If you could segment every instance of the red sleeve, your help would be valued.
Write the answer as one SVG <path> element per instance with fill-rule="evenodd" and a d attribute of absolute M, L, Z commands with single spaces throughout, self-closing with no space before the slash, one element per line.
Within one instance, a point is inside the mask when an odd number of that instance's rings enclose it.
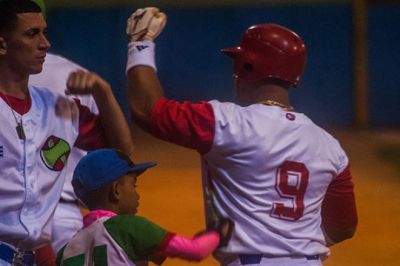
<path fill-rule="evenodd" d="M 88 107 L 85 106 L 80 103 L 79 99 L 74 99 L 78 107 L 79 111 L 79 134 L 74 146 L 88 151 L 106 147 L 105 146 L 105 141 L 104 130 L 101 123 L 99 115 L 97 115 L 91 112 Z"/>
<path fill-rule="evenodd" d="M 155 104 L 152 111 L 150 131 L 153 135 L 164 140 L 186 147 L 194 149 L 203 154 L 207 152 L 211 149 L 215 131 L 215 124 L 214 113 L 211 105 L 207 102 L 191 103 L 186 101 L 182 103 L 164 98 L 160 98 Z"/>
<path fill-rule="evenodd" d="M 356 226 L 358 220 L 355 202 L 355 199 L 353 187 L 352 176 L 350 172 L 349 166 L 347 166 L 331 183 L 328 188 L 322 207 L 322 222 L 324 226 L 327 226 L 339 228 L 352 228 Z"/>

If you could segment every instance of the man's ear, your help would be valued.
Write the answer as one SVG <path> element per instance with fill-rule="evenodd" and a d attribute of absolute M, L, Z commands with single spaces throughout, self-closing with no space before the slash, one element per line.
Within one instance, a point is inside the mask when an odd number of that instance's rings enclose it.
<path fill-rule="evenodd" d="M 7 43 L 4 37 L 0 36 L 0 55 L 5 55 L 7 52 Z"/>
<path fill-rule="evenodd" d="M 110 201 L 112 201 L 114 202 L 119 200 L 120 196 L 120 185 L 118 181 L 114 181 L 113 183 L 112 181 L 111 187 L 109 192 L 110 196 Z"/>

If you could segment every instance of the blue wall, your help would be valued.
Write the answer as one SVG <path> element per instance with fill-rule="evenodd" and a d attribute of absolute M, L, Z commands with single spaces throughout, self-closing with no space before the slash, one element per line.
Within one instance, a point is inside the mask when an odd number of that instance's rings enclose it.
<path fill-rule="evenodd" d="M 350 125 L 353 119 L 351 7 L 346 5 L 282 7 L 240 8 L 165 9 L 169 18 L 165 30 L 157 39 L 157 57 L 158 71 L 168 96 L 181 100 L 206 100 L 216 98 L 223 100 L 233 100 L 233 93 L 231 75 L 232 61 L 220 53 L 221 48 L 233 46 L 239 42 L 241 35 L 248 26 L 259 23 L 278 23 L 294 30 L 302 37 L 308 49 L 308 63 L 301 85 L 292 91 L 292 102 L 296 109 L 307 114 L 316 122 L 325 125 Z M 123 109 L 127 113 L 125 67 L 127 38 L 125 34 L 126 19 L 135 8 L 131 10 L 114 8 L 116 9 L 73 9 L 53 10 L 48 14 L 49 38 L 52 42 L 52 51 L 63 55 L 100 74 L 111 83 Z M 382 56 L 387 50 L 386 42 L 381 41 L 382 29 L 390 30 L 384 24 L 399 25 L 399 8 L 375 11 L 372 16 L 372 22 L 381 26 L 371 26 L 371 41 L 377 46 L 370 46 L 371 59 L 372 65 L 370 74 L 372 99 L 371 116 L 375 125 L 391 125 L 400 123 L 399 92 L 392 81 L 399 66 L 399 53 Z M 400 38 L 398 31 L 389 36 L 393 54 Z M 389 107 L 382 106 L 383 91 L 392 97 Z M 391 62 L 389 72 L 385 67 L 387 60 Z M 398 115 L 388 118 L 387 112 Z M 391 18 L 385 16 L 390 12 Z"/>
<path fill-rule="evenodd" d="M 371 10 L 369 14 L 370 25 L 369 32 L 369 71 L 370 93 L 370 112 L 373 125 L 380 126 L 384 125 L 399 126 L 400 122 L 400 48 L 399 50 L 400 42 L 400 7 L 390 6 L 386 7 L 377 7 Z"/>

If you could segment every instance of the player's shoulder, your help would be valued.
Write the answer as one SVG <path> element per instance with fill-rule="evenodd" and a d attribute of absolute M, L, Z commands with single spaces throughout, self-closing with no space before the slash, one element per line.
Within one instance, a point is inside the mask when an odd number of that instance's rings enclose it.
<path fill-rule="evenodd" d="M 67 98 L 63 95 L 53 90 L 43 86 L 29 85 L 28 87 L 31 97 L 32 101 L 36 103 L 36 105 L 41 106 L 52 106 L 61 98 Z M 68 100 L 71 101 L 73 100 Z"/>
<path fill-rule="evenodd" d="M 319 140 L 318 143 L 322 143 L 321 148 L 325 149 L 324 150 L 324 154 L 333 158 L 337 161 L 337 170 L 340 171 L 345 167 L 346 167 L 349 162 L 349 159 L 347 155 L 345 150 L 339 140 L 328 130 L 319 126 L 315 125 L 316 128 L 318 128 L 318 132 L 319 136 L 314 138 Z"/>
<path fill-rule="evenodd" d="M 104 221 L 103 225 L 109 233 L 116 235 L 127 234 L 136 235 L 149 234 L 147 235 L 155 234 L 159 233 L 163 235 L 168 231 L 148 219 L 144 217 L 131 214 L 126 215 L 119 215 L 111 217 Z"/>
<path fill-rule="evenodd" d="M 211 105 L 213 110 L 217 115 L 231 117 L 231 115 L 236 113 L 241 114 L 246 110 L 246 107 L 243 107 L 235 103 L 231 102 L 215 100 L 210 100 L 208 103 Z"/>
<path fill-rule="evenodd" d="M 257 123 L 259 119 L 263 123 L 270 121 L 276 123 L 286 122 L 290 121 L 290 123 L 295 124 L 304 124 L 312 122 L 303 113 L 293 112 L 286 111 L 279 107 L 275 106 L 269 106 L 257 103 L 245 106 L 240 105 L 232 102 L 222 102 L 215 100 L 209 102 L 213 108 L 215 114 L 218 120 L 229 122 L 242 124 L 246 121 L 251 121 L 251 123 Z"/>
<path fill-rule="evenodd" d="M 57 54 L 51 53 L 47 53 L 44 65 L 46 68 L 46 66 L 55 67 L 59 67 L 68 68 L 73 70 L 78 69 L 84 69 L 83 67 L 73 61 L 72 61 L 68 59 L 63 56 Z"/>
<path fill-rule="evenodd" d="M 139 224 L 146 224 L 151 223 L 147 218 L 140 216 L 132 214 L 129 214 L 125 215 L 118 215 L 111 217 L 105 221 L 106 224 L 114 226 L 114 225 L 123 226 L 121 227 L 128 226 L 126 227 L 136 226 Z"/>
<path fill-rule="evenodd" d="M 305 126 L 307 127 L 304 128 L 306 135 L 317 140 L 317 139 L 322 143 L 324 143 L 324 147 L 334 149 L 342 149 L 340 143 L 327 129 L 320 125 L 316 123 L 310 118 L 307 115 L 303 114 L 304 120 L 304 121 L 308 121 L 307 122 Z"/>
<path fill-rule="evenodd" d="M 48 88 L 44 86 L 31 85 L 31 83 L 28 87 L 30 95 L 34 98 L 35 97 L 46 97 L 51 98 L 60 96 L 59 95 L 59 94 Z"/>
<path fill-rule="evenodd" d="M 318 125 L 311 121 L 311 118 L 310 120 L 314 126 L 314 131 L 318 131 L 321 137 L 322 138 L 323 138 L 327 141 L 335 145 L 341 146 L 340 145 L 339 140 L 331 133 L 326 129 L 319 125 Z"/>
<path fill-rule="evenodd" d="M 242 107 L 237 104 L 232 102 L 225 101 L 221 101 L 214 99 L 207 102 L 214 108 L 240 108 Z"/>
<path fill-rule="evenodd" d="M 52 53 L 47 53 L 46 55 L 45 62 L 49 64 L 69 63 L 73 63 L 73 62 L 60 55 Z"/>

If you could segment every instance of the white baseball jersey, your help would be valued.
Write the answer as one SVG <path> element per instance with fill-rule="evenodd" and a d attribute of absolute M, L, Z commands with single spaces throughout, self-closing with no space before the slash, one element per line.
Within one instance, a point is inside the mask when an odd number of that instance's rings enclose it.
<path fill-rule="evenodd" d="M 75 204 L 68 202 L 73 202 L 77 200 L 71 183 L 73 172 L 77 163 L 82 156 L 86 154 L 86 151 L 74 147 L 71 152 L 65 171 L 66 171 L 66 179 L 61 196 L 61 201 L 56 210 L 53 218 L 52 245 L 54 250 L 58 250 L 69 241 L 69 240 L 82 226 L 82 216 L 79 207 Z M 33 85 L 46 87 L 55 92 L 61 94 L 65 94 L 67 80 L 70 73 L 83 68 L 75 63 L 61 56 L 49 53 L 47 53 L 41 74 L 31 75 L 28 82 Z M 95 101 L 91 95 L 73 95 L 67 97 L 79 99 L 81 105 L 86 106 L 93 114 L 98 114 L 98 110 Z"/>
<path fill-rule="evenodd" d="M 48 88 L 53 91 L 60 94 L 65 95 L 66 85 L 69 74 L 72 72 L 83 68 L 77 64 L 61 56 L 49 53 L 47 53 L 43 66 L 42 73 L 31 75 L 29 79 L 29 84 Z M 67 177 L 62 195 L 63 199 L 70 201 L 76 200 L 77 198 L 73 190 L 71 182 L 72 178 L 72 175 L 76 165 L 80 158 L 86 154 L 86 152 L 78 148 L 74 148 L 71 153 L 69 158 L 67 167 L 65 171 L 67 172 Z M 71 95 L 67 97 L 79 99 L 81 105 L 86 106 L 93 113 L 98 114 L 98 110 L 95 101 L 91 95 Z"/>
<path fill-rule="evenodd" d="M 60 197 L 66 173 L 63 169 L 71 149 L 77 138 L 79 131 L 79 113 L 71 109 L 65 110 L 63 118 L 57 117 L 55 110 L 58 96 L 44 88 L 29 86 L 29 91 L 32 102 L 31 107 L 27 113 L 22 116 L 23 125 L 26 136 L 26 140 L 19 139 L 15 128 L 16 122 L 10 107 L 4 100 L 0 98 L 0 121 L 2 128 L 0 135 L 0 172 L 1 180 L 0 193 L 1 197 L 0 212 L 0 240 L 24 249 L 33 250 L 49 240 L 51 231 L 50 221 Z M 14 112 L 19 122 L 22 117 L 18 113 Z M 65 108 L 70 108 L 77 105 L 73 105 Z"/>
<path fill-rule="evenodd" d="M 195 104 L 187 102 L 180 103 L 162 98 L 154 106 L 151 119 L 151 132 L 158 137 L 199 151 L 202 156 L 202 170 L 207 222 L 211 221 L 215 213 L 220 216 L 229 217 L 236 223 L 229 246 L 219 249 L 216 257 L 222 261 L 233 261 L 238 254 L 261 254 L 274 257 L 286 257 L 290 258 L 309 255 L 319 255 L 326 256 L 329 252 L 321 228 L 321 205 L 329 185 L 335 178 L 348 170 L 348 158 L 336 140 L 302 113 L 288 112 L 276 106 L 269 106 L 258 104 L 242 107 L 232 103 L 222 103 L 218 101 L 203 102 Z"/>
<path fill-rule="evenodd" d="M 62 265 L 64 266 L 73 265 L 147 265 L 146 261 L 152 261 L 159 266 L 165 259 L 158 251 L 164 246 L 166 241 L 171 238 L 171 233 L 148 220 L 146 218 L 134 215 L 111 215 L 107 212 L 92 220 L 91 213 L 95 217 L 98 210 L 89 213 L 84 219 L 91 219 L 88 225 L 76 234 L 71 240 L 59 253 L 57 257 L 57 265 Z"/>

